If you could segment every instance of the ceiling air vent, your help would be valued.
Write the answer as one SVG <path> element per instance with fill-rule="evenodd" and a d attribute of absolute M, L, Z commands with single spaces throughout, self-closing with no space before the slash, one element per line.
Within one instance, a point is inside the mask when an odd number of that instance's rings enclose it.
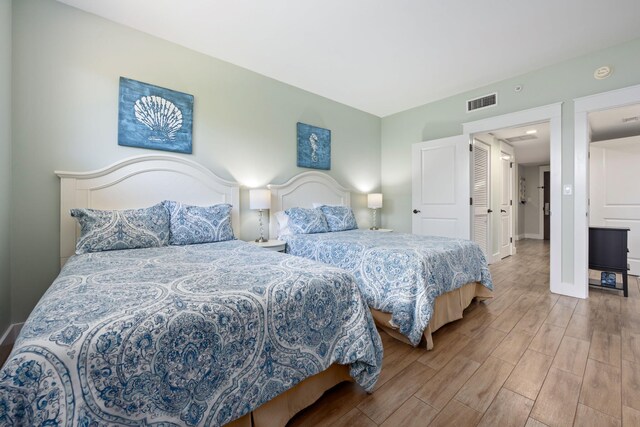
<path fill-rule="evenodd" d="M 497 93 L 493 93 L 488 95 L 467 101 L 467 112 L 469 112 L 494 106 L 497 105 Z"/>

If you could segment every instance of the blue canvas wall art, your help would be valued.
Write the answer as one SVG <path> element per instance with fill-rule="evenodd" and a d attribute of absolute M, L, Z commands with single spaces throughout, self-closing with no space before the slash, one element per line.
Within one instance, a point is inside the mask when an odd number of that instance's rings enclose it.
<path fill-rule="evenodd" d="M 297 122 L 297 166 L 301 167 L 318 169 L 329 170 L 331 165 L 331 130 L 321 128 Z"/>
<path fill-rule="evenodd" d="M 118 145 L 170 151 L 190 154 L 192 152 L 193 96 L 188 94 L 129 79 L 120 76 Z"/>

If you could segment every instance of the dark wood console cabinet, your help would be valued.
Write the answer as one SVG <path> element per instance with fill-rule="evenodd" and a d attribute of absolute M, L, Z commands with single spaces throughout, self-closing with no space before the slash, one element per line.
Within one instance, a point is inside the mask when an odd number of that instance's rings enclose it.
<path fill-rule="evenodd" d="M 629 228 L 611 227 L 589 227 L 589 269 L 610 272 L 620 273 L 623 279 L 622 288 L 611 288 L 602 285 L 600 280 L 593 279 L 589 280 L 589 285 L 609 289 L 622 290 L 626 298 L 628 295 L 628 272 L 627 255 L 628 251 L 627 244 L 628 234 Z"/>

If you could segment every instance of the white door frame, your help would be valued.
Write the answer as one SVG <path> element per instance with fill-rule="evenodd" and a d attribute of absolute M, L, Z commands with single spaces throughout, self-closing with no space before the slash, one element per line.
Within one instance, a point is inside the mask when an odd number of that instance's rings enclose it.
<path fill-rule="evenodd" d="M 640 84 L 629 87 L 574 99 L 575 124 L 574 133 L 575 137 L 574 156 L 574 182 L 575 196 L 574 207 L 575 211 L 574 228 L 574 282 L 576 286 L 583 289 L 584 295 L 588 298 L 588 243 L 589 209 L 588 203 L 589 195 L 589 154 L 590 132 L 588 117 L 589 112 L 598 111 L 640 103 Z"/>
<path fill-rule="evenodd" d="M 509 187 L 509 193 L 510 204 L 508 208 L 511 210 L 509 217 L 509 229 L 510 237 L 509 252 L 507 256 L 511 256 L 515 253 L 514 249 L 515 247 L 514 243 L 515 233 L 514 221 L 513 188 L 515 184 L 514 173 L 515 170 L 514 165 L 517 167 L 515 155 L 515 150 L 513 146 L 503 141 L 500 141 L 500 156 L 502 161 L 502 154 L 504 153 L 510 156 L 509 160 L 510 164 L 509 172 L 507 177 L 501 175 L 501 197 L 505 181 Z M 500 241 L 502 241 L 502 227 L 500 227 Z M 499 259 L 502 259 L 501 249 L 499 247 Z"/>
<path fill-rule="evenodd" d="M 577 297 L 586 298 L 585 293 L 571 284 L 562 282 L 562 232 L 561 228 L 562 218 L 562 202 L 561 197 L 562 179 L 562 135 L 561 128 L 562 124 L 561 117 L 562 103 L 556 103 L 467 123 L 463 123 L 463 132 L 470 140 L 474 133 L 488 132 L 499 129 L 518 126 L 530 123 L 550 121 L 550 162 L 552 167 L 551 174 L 551 202 L 554 207 L 551 222 L 550 267 L 550 290 L 555 293 Z"/>
<path fill-rule="evenodd" d="M 539 209 L 539 238 L 544 240 L 544 188 L 538 188 L 539 190 L 538 194 L 539 200 L 539 205 L 542 209 Z M 551 172 L 550 166 L 539 166 L 539 187 L 544 186 L 544 172 Z"/>

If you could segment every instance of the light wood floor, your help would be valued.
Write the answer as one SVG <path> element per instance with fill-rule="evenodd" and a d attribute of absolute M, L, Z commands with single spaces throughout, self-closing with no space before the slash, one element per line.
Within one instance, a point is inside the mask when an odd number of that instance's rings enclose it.
<path fill-rule="evenodd" d="M 382 373 L 373 394 L 368 395 L 356 384 L 344 383 L 327 392 L 319 401 L 296 416 L 289 426 L 504 426 L 640 426 L 640 291 L 637 277 L 630 277 L 628 298 L 620 297 L 621 293 L 592 289 L 588 301 L 549 293 L 549 246 L 542 241 L 524 240 L 517 245 L 517 254 L 491 266 L 495 287 L 495 298 L 487 303 L 472 303 L 463 319 L 446 326 L 434 334 L 434 350 L 415 349 L 381 333 L 385 351 Z"/>

